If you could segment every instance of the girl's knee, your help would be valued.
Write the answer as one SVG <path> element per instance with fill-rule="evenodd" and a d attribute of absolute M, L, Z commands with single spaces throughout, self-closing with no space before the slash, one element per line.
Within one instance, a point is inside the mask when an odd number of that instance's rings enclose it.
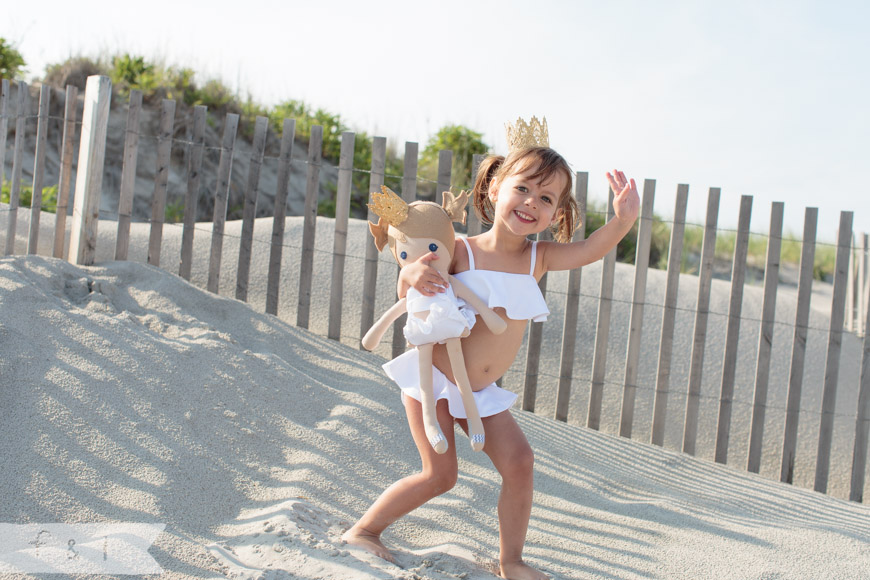
<path fill-rule="evenodd" d="M 502 467 L 501 472 L 502 477 L 506 479 L 523 478 L 532 476 L 535 458 L 532 448 L 527 444 L 516 449 L 511 453 L 509 458 Z"/>
<path fill-rule="evenodd" d="M 423 472 L 424 479 L 424 483 L 433 497 L 441 495 L 452 489 L 456 484 L 458 477 L 458 470 L 441 470 L 437 471 Z"/>

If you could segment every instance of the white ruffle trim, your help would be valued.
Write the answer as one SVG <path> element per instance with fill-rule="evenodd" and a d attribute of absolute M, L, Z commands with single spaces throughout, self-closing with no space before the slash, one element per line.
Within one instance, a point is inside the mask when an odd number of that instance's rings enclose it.
<path fill-rule="evenodd" d="M 416 298 L 412 303 L 410 297 L 415 291 L 412 287 L 408 291 L 409 303 L 409 311 L 404 332 L 405 338 L 410 344 L 417 345 L 433 343 L 442 343 L 449 339 L 461 337 L 466 331 L 474 326 L 476 319 L 475 313 L 463 302 L 459 302 L 451 291 L 448 296 L 440 295 Z M 415 310 L 420 311 L 428 310 L 428 317 L 420 318 L 414 315 Z M 416 308 L 411 310 L 412 305 Z"/>

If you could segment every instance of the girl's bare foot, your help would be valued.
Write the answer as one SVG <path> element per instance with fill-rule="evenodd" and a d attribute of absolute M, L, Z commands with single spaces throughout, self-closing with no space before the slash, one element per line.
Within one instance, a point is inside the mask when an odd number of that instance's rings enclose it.
<path fill-rule="evenodd" d="M 372 534 L 364 530 L 352 527 L 343 534 L 341 538 L 346 544 L 364 549 L 389 562 L 395 563 L 394 558 L 388 549 L 382 543 L 378 535 Z"/>
<path fill-rule="evenodd" d="M 500 564 L 501 573 L 501 577 L 507 580 L 550 580 L 548 576 L 534 569 L 527 565 L 522 561 L 506 563 Z"/>

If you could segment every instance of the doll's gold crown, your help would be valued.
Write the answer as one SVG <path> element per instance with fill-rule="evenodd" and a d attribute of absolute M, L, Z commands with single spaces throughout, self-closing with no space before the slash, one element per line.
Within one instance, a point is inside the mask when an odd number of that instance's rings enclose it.
<path fill-rule="evenodd" d="M 394 227 L 399 225 L 407 219 L 408 215 L 408 204 L 398 195 L 386 186 L 381 186 L 382 193 L 372 192 L 371 197 L 371 201 L 368 205 L 372 212 L 382 218 L 388 223 Z"/>
<path fill-rule="evenodd" d="M 545 116 L 540 122 L 534 115 L 528 123 L 520 117 L 515 124 L 506 124 L 506 133 L 509 151 L 514 151 L 534 147 L 549 147 L 549 140 L 547 124 Z"/>

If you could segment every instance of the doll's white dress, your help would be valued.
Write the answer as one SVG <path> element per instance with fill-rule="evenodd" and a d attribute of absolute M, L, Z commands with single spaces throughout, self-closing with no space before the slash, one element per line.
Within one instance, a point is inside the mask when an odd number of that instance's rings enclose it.
<path fill-rule="evenodd" d="M 432 296 L 425 296 L 413 288 L 409 288 L 406 295 L 406 302 L 408 314 L 404 332 L 406 340 L 411 344 L 416 346 L 421 344 L 442 343 L 448 339 L 460 337 L 474 325 L 476 317 L 474 311 L 467 305 L 465 301 L 455 296 L 452 286 L 448 285 L 446 291 Z M 427 318 L 420 318 L 414 313 L 429 312 Z"/>

